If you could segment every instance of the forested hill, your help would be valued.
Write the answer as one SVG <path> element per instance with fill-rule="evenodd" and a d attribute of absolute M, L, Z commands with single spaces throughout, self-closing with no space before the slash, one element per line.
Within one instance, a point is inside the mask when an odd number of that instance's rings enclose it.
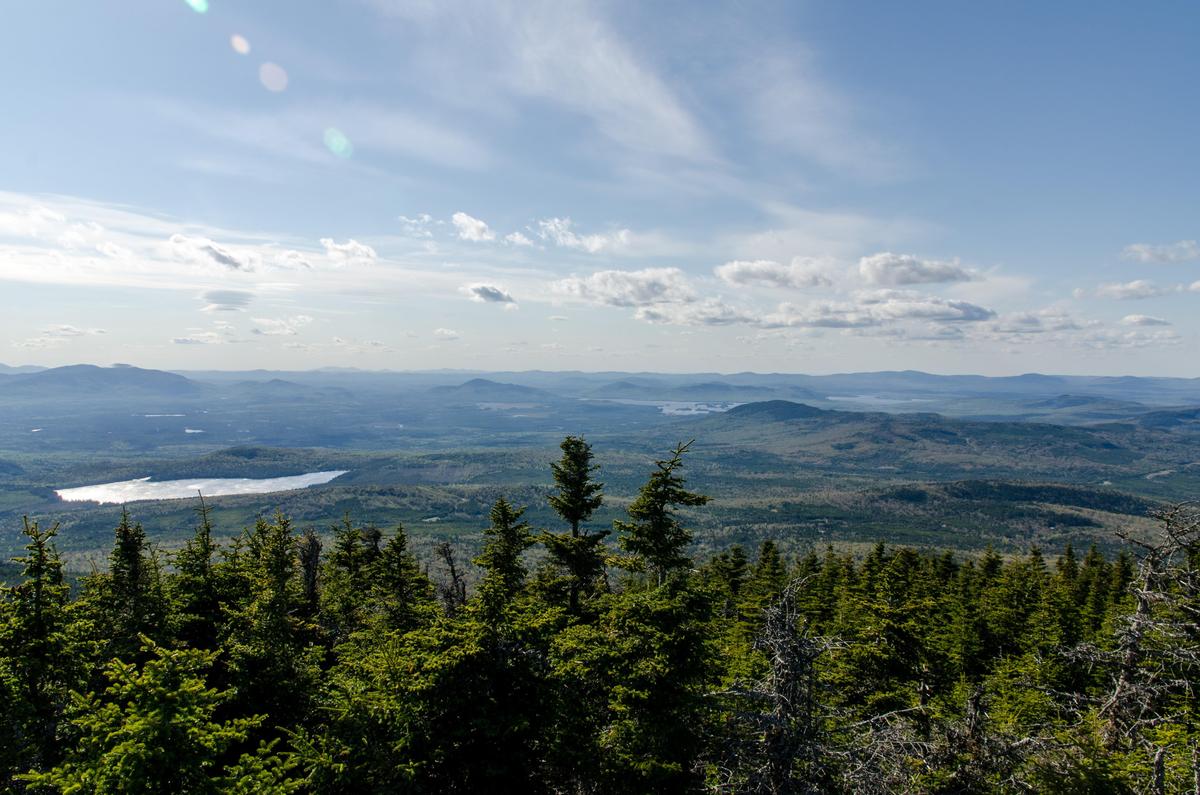
<path fill-rule="evenodd" d="M 876 471 L 896 470 L 945 477 L 1032 477 L 1097 482 L 1138 473 L 1142 475 L 1167 469 L 1189 471 L 1200 458 L 1200 437 L 1195 410 L 1154 412 L 1137 421 L 1073 427 L 1024 422 L 966 420 L 928 413 L 896 413 L 826 410 L 795 402 L 777 400 L 745 404 L 668 431 L 664 440 L 672 433 L 697 438 L 702 448 L 716 456 L 735 450 L 751 450 L 780 456 L 798 466 L 813 465 L 843 470 Z"/>
<path fill-rule="evenodd" d="M 553 467 L 552 524 L 540 531 L 524 521 L 522 507 L 497 499 L 476 565 L 482 576 L 468 586 L 462 554 L 446 543 L 433 563 L 417 561 L 402 528 L 381 529 L 345 518 L 326 539 L 280 515 L 259 521 L 224 546 L 203 505 L 190 543 L 168 558 L 150 544 L 134 516 L 118 523 L 107 569 L 85 578 L 77 593 L 65 586 L 53 528 L 27 522 L 20 578 L 0 599 L 0 781 L 8 791 L 81 793 L 804 792 L 1191 792 L 1198 771 L 1195 747 L 1196 682 L 1200 676 L 1200 516 L 1186 508 L 1162 512 L 1158 535 L 1134 537 L 1118 555 L 1071 549 L 963 557 L 879 546 L 861 559 L 824 549 L 787 559 L 769 540 L 752 552 L 736 546 L 703 561 L 692 558 L 690 518 L 708 502 L 684 480 L 685 446 L 653 465 L 639 491 L 611 527 L 593 521 L 605 498 L 587 442 L 568 436 Z"/>

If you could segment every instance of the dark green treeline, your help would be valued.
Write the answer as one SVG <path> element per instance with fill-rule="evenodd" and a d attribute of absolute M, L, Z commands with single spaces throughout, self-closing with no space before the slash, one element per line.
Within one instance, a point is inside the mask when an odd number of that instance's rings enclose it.
<path fill-rule="evenodd" d="M 1008 561 L 992 553 L 970 560 L 879 546 L 862 560 L 832 551 L 787 560 L 769 540 L 751 555 L 736 546 L 699 565 L 687 555 L 692 540 L 679 509 L 699 509 L 708 499 L 688 490 L 681 471 L 686 444 L 655 465 L 624 519 L 609 530 L 588 526 L 603 497 L 589 446 L 569 436 L 553 469 L 558 527 L 532 529 L 517 506 L 497 500 L 470 589 L 449 546 L 434 576 L 409 551 L 403 528 L 385 532 L 344 519 L 325 540 L 275 515 L 221 546 L 202 506 L 194 539 L 172 555 L 159 554 L 128 514 L 119 522 L 107 571 L 85 578 L 78 593 L 69 595 L 51 529 L 27 522 L 23 577 L 0 601 L 0 787 L 11 792 L 129 793 L 684 792 L 1193 792 L 1199 776 L 1196 686 L 1200 682 L 1200 522 L 1185 508 L 1162 514 L 1159 538 L 1133 541 L 1116 559 L 1068 548 L 1050 560 L 1037 550 Z"/>

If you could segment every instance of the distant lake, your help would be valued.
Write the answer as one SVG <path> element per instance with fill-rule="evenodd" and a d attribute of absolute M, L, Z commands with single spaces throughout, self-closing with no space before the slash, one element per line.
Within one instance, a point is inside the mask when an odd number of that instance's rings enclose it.
<path fill-rule="evenodd" d="M 157 500 L 194 498 L 199 493 L 207 497 L 267 493 L 306 488 L 311 486 L 325 484 L 348 471 L 334 470 L 308 473 L 301 475 L 262 479 L 240 478 L 219 478 L 155 481 L 147 478 L 57 490 L 56 494 L 65 501 L 93 501 L 101 503 L 123 503 L 144 500 Z"/>
<path fill-rule="evenodd" d="M 588 401 L 613 403 L 625 405 L 650 406 L 658 408 L 662 414 L 670 416 L 681 416 L 702 415 L 710 413 L 721 413 L 744 404 L 730 401 L 679 401 L 649 400 L 618 398 L 580 398 Z"/>

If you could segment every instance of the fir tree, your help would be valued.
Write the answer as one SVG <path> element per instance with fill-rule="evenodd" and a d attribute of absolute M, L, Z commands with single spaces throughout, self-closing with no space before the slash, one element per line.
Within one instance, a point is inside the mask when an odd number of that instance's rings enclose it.
<path fill-rule="evenodd" d="M 568 526 L 568 531 L 563 533 L 544 532 L 541 537 L 552 562 L 563 572 L 569 612 L 573 615 L 580 613 L 580 598 L 595 591 L 604 571 L 604 540 L 608 531 L 586 531 L 583 526 L 602 503 L 602 484 L 592 479 L 599 467 L 593 464 L 591 446 L 581 437 L 567 436 L 560 445 L 562 456 L 560 460 L 551 464 L 556 490 L 548 499 L 551 506 Z"/>
<path fill-rule="evenodd" d="M 680 506 L 692 507 L 705 505 L 710 497 L 685 490 L 685 479 L 677 473 L 683 464 L 683 457 L 690 447 L 689 443 L 677 445 L 669 459 L 656 461 L 656 468 L 627 509 L 629 521 L 617 521 L 613 524 L 621 533 L 620 543 L 623 550 L 632 554 L 632 566 L 635 570 L 648 569 L 657 583 L 661 584 L 670 572 L 688 566 L 691 560 L 684 554 L 692 539 L 692 534 L 681 524 L 675 510 Z"/>

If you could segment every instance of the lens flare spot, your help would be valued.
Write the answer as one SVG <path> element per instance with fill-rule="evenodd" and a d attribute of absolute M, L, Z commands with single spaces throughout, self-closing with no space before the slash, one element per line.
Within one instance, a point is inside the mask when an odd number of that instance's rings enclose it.
<path fill-rule="evenodd" d="M 288 87 L 288 76 L 286 71 L 280 66 L 272 62 L 265 62 L 259 68 L 259 77 L 260 81 L 265 88 L 274 92 L 282 92 Z"/>
<path fill-rule="evenodd" d="M 354 148 L 351 142 L 345 134 L 336 128 L 330 128 L 324 131 L 324 142 L 327 148 L 335 155 L 346 160 L 353 155 Z"/>
<path fill-rule="evenodd" d="M 240 55 L 248 55 L 251 49 L 249 42 L 246 38 L 238 34 L 231 35 L 230 43 L 233 50 Z"/>
<path fill-rule="evenodd" d="M 188 6 L 192 8 L 196 12 L 202 14 L 207 13 L 209 6 L 208 0 L 185 0 Z"/>

